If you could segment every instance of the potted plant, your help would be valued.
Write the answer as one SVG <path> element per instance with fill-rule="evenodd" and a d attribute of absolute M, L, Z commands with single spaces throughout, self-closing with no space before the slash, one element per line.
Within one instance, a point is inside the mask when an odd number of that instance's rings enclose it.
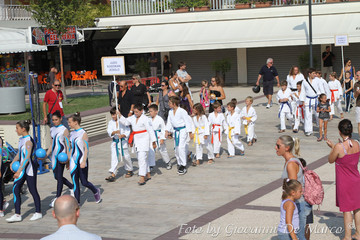
<path fill-rule="evenodd" d="M 191 6 L 192 8 L 193 4 L 193 0 L 174 0 L 171 5 L 172 7 L 175 11 L 176 12 L 188 12 Z"/>
<path fill-rule="evenodd" d="M 223 58 L 225 59 L 217 60 L 216 60 L 211 63 L 212 67 L 212 68 L 216 73 L 217 77 L 218 76 L 220 75 L 223 79 L 223 83 L 225 83 L 225 73 L 231 70 L 231 61 L 229 59 Z"/>
<path fill-rule="evenodd" d="M 271 7 L 272 5 L 272 1 L 266 0 L 259 0 L 255 1 L 255 6 L 256 8 Z"/>
<path fill-rule="evenodd" d="M 210 9 L 210 4 L 209 0 L 194 0 L 193 3 L 194 11 L 209 11 Z"/>
<path fill-rule="evenodd" d="M 147 77 L 147 76 L 150 71 L 150 66 L 149 62 L 145 59 L 143 58 L 139 58 L 141 59 L 136 59 L 135 66 L 135 72 L 139 74 L 140 74 L 141 77 Z"/>
<path fill-rule="evenodd" d="M 235 8 L 237 9 L 250 8 L 251 6 L 250 0 L 235 0 Z"/>

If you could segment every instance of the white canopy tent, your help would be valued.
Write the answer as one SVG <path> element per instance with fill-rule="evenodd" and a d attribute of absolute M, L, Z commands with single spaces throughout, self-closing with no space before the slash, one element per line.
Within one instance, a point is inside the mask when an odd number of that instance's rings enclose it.
<path fill-rule="evenodd" d="M 234 20 L 205 21 L 197 22 L 143 25 L 131 26 L 123 38 L 115 48 L 117 54 L 159 52 L 223 49 L 238 48 L 251 48 L 264 47 L 309 45 L 308 22 L 308 15 L 300 15 L 288 17 L 274 17 L 242 19 Z M 313 44 L 329 44 L 334 43 L 334 36 L 347 34 L 349 38 L 350 43 L 360 42 L 360 31 L 357 30 L 360 19 L 360 13 L 347 13 L 345 14 L 320 14 L 313 16 Z"/>

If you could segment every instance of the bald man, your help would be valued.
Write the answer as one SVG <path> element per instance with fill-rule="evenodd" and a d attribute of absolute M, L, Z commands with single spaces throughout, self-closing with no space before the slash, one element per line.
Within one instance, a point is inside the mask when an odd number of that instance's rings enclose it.
<path fill-rule="evenodd" d="M 64 195 L 56 199 L 54 206 L 53 212 L 52 213 L 53 217 L 57 219 L 59 229 L 54 233 L 48 236 L 41 239 L 42 240 L 61 240 L 65 239 L 72 240 L 72 239 L 77 240 L 81 239 L 94 240 L 101 240 L 100 236 L 94 234 L 88 233 L 79 229 L 76 225 L 78 219 L 80 215 L 80 209 L 77 200 L 73 197 L 69 195 Z"/>

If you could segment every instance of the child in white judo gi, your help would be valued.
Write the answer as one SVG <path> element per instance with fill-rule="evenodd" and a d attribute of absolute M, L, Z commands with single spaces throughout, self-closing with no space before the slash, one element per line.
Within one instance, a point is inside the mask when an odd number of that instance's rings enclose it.
<path fill-rule="evenodd" d="M 146 181 L 151 179 L 148 157 L 150 143 L 152 143 L 154 149 L 156 149 L 156 139 L 154 131 L 148 118 L 143 113 L 143 104 L 134 104 L 134 115 L 127 118 L 121 115 L 120 122 L 125 125 L 132 127 L 132 131 L 129 137 L 129 143 L 135 150 L 137 155 L 139 170 L 139 174 L 140 178 L 138 182 L 139 185 L 143 185 L 146 184 Z"/>
<path fill-rule="evenodd" d="M 107 131 L 108 135 L 112 138 L 111 149 L 111 166 L 109 170 L 110 176 L 104 179 L 110 182 L 114 182 L 117 171 L 118 162 L 122 159 L 124 162 L 124 167 L 127 172 L 124 178 L 128 178 L 133 176 L 133 166 L 128 148 L 128 138 L 130 134 L 130 128 L 118 122 L 118 118 L 121 116 L 116 114 L 116 107 L 113 107 L 110 111 L 111 116 L 112 120 L 109 121 Z"/>
<path fill-rule="evenodd" d="M 159 116 L 158 115 L 158 107 L 156 104 L 152 104 L 149 108 L 150 120 L 155 134 L 157 146 L 157 148 L 159 151 L 163 160 L 166 164 L 167 171 L 168 169 L 169 171 L 172 167 L 165 143 L 165 123 L 163 119 Z M 155 156 L 155 151 L 152 146 L 152 144 L 150 144 L 149 155 L 149 161 L 150 169 L 156 165 Z"/>
<path fill-rule="evenodd" d="M 290 102 L 291 95 L 292 93 L 290 89 L 288 88 L 287 87 L 287 83 L 288 82 L 284 81 L 280 84 L 281 88 L 282 89 L 278 91 L 277 96 L 277 101 L 280 103 L 278 116 L 280 119 L 280 128 L 279 133 L 285 132 L 286 127 L 285 118 L 286 118 L 290 121 L 292 121 L 291 107 Z"/>
<path fill-rule="evenodd" d="M 335 109 L 336 107 L 339 114 L 340 112 L 341 118 L 344 118 L 344 115 L 341 104 L 341 98 L 343 94 L 343 90 L 341 84 L 339 80 L 337 80 L 337 76 L 336 72 L 334 72 L 329 75 L 330 82 L 329 80 L 328 85 L 331 92 L 331 99 L 330 101 L 331 105 L 330 119 L 328 120 L 332 120 L 335 113 Z"/>
<path fill-rule="evenodd" d="M 291 97 L 293 102 L 295 103 L 295 106 L 293 114 L 294 124 L 293 131 L 294 133 L 298 133 L 300 124 L 301 123 L 299 122 L 304 123 L 304 106 L 302 102 L 300 101 L 299 97 L 301 93 L 302 80 L 296 83 L 297 89 L 297 91 L 293 92 L 292 93 Z"/>
<path fill-rule="evenodd" d="M 196 147 L 196 162 L 193 162 L 193 166 L 200 165 L 200 160 L 204 159 L 203 158 L 203 148 L 206 147 L 207 149 L 208 161 L 209 165 L 213 163 L 214 156 L 213 149 L 212 145 L 211 145 L 209 136 L 210 134 L 210 130 L 209 126 L 210 124 L 205 114 L 205 111 L 203 107 L 200 103 L 196 103 L 193 108 L 193 112 L 195 116 L 192 118 L 195 130 L 194 132 L 194 136 L 193 140 Z"/>
<path fill-rule="evenodd" d="M 227 124 L 226 123 L 224 114 L 222 112 L 222 107 L 220 103 L 216 101 L 213 105 L 214 110 L 211 114 L 210 112 L 208 119 L 210 124 L 211 130 L 211 143 L 213 146 L 213 150 L 216 158 L 220 158 L 220 152 L 222 137 L 223 130 L 227 128 Z"/>
<path fill-rule="evenodd" d="M 235 148 L 239 149 L 240 151 L 240 156 L 244 156 L 244 147 L 242 143 L 240 142 L 239 138 L 241 131 L 241 120 L 240 115 L 235 112 L 235 105 L 232 101 L 227 104 L 228 115 L 226 117 L 227 127 L 226 132 L 227 136 L 228 154 L 229 152 L 228 158 L 231 158 L 235 156 Z"/>
<path fill-rule="evenodd" d="M 183 109 L 179 107 L 180 102 L 180 98 L 177 96 L 170 96 L 169 99 L 169 106 L 171 109 L 169 112 L 166 127 L 166 134 L 165 132 L 166 139 L 169 135 L 169 132 L 173 131 L 175 143 L 175 155 L 177 160 L 178 166 L 178 174 L 181 175 L 185 174 L 187 171 L 186 167 L 187 163 L 187 157 L 186 142 L 188 138 L 193 139 L 191 118 L 189 118 L 188 113 Z"/>
<path fill-rule="evenodd" d="M 255 133 L 255 122 L 257 119 L 257 115 L 255 109 L 252 107 L 253 99 L 250 95 L 245 100 L 245 102 L 246 106 L 242 108 L 240 115 L 247 137 L 248 146 L 252 146 L 256 141 L 257 137 Z"/>

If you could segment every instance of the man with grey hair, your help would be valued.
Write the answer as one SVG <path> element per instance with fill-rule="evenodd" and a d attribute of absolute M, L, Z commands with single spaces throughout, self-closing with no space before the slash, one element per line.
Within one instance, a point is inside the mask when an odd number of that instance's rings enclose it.
<path fill-rule="evenodd" d="M 273 92 L 274 78 L 276 78 L 277 82 L 277 86 L 280 87 L 280 84 L 277 70 L 276 69 L 273 65 L 273 60 L 272 58 L 268 58 L 266 62 L 266 65 L 263 66 L 260 71 L 258 77 L 256 84 L 257 86 L 261 83 L 260 82 L 261 77 L 263 77 L 263 92 L 266 97 L 267 97 L 268 101 L 266 108 L 270 108 L 272 105 L 272 98 Z"/>
<path fill-rule="evenodd" d="M 76 240 L 80 239 L 95 240 L 101 240 L 100 236 L 94 234 L 88 233 L 79 229 L 76 225 L 78 219 L 80 215 L 80 209 L 77 200 L 73 197 L 69 195 L 64 195 L 56 199 L 53 211 L 52 213 L 53 217 L 57 219 L 59 229 L 54 233 L 48 236 L 41 239 L 42 240 L 61 240 L 66 239 L 70 240 L 72 239 Z"/>

